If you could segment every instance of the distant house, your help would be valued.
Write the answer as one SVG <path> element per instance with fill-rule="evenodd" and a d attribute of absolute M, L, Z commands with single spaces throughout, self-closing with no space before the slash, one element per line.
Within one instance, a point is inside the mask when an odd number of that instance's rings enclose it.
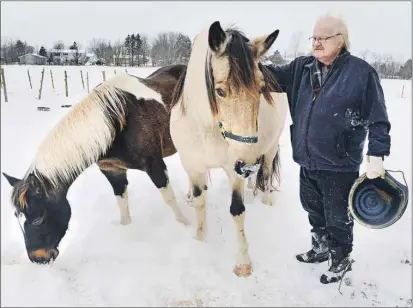
<path fill-rule="evenodd" d="M 47 58 L 43 56 L 41 56 L 37 54 L 31 53 L 32 54 L 27 54 L 17 57 L 19 58 L 19 62 L 20 64 L 35 65 L 45 65 L 46 63 Z"/>
<path fill-rule="evenodd" d="M 51 49 L 49 53 L 49 57 L 53 59 L 54 63 L 60 64 L 71 63 L 75 62 L 77 58 L 79 64 L 83 64 L 87 62 L 96 62 L 98 59 L 94 52 L 88 52 L 84 50 L 66 49 Z"/>

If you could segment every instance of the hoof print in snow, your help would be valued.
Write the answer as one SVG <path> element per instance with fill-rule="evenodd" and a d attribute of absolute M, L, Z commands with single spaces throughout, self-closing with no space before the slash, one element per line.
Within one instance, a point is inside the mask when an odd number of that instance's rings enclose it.
<path fill-rule="evenodd" d="M 41 111 L 50 111 L 50 107 L 46 107 L 40 106 L 36 108 L 38 109 L 36 110 Z"/>
<path fill-rule="evenodd" d="M 73 105 L 61 105 L 61 108 L 68 108 L 72 106 Z"/>

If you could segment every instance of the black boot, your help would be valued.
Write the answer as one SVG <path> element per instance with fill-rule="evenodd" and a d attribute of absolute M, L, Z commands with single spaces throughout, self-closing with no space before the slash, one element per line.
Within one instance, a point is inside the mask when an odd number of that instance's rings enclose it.
<path fill-rule="evenodd" d="M 319 234 L 313 233 L 312 236 L 312 249 L 307 252 L 300 254 L 296 255 L 296 259 L 301 262 L 308 263 L 319 263 L 327 261 L 329 258 L 330 252 L 329 254 L 327 236 L 326 234 Z"/>
<path fill-rule="evenodd" d="M 326 273 L 323 274 L 320 278 L 320 282 L 324 284 L 334 283 L 340 281 L 344 276 L 346 272 L 352 270 L 352 263 L 355 261 L 350 258 L 350 254 L 345 252 L 341 247 L 335 247 L 330 249 L 332 264 Z"/>

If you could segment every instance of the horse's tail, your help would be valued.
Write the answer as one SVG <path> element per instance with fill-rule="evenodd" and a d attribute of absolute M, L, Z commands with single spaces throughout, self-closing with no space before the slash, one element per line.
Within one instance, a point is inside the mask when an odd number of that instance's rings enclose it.
<path fill-rule="evenodd" d="M 271 168 L 269 176 L 270 176 L 270 182 L 271 186 L 268 188 L 271 190 L 277 190 L 277 189 L 274 185 L 273 187 L 274 177 L 279 184 L 280 180 L 280 149 L 278 146 L 277 152 L 272 162 Z M 254 193 L 255 195 L 258 189 L 262 191 L 263 193 L 266 189 L 266 182 L 263 169 L 264 167 L 265 155 L 261 155 L 259 163 L 260 163 L 260 167 L 257 173 L 255 186 L 254 187 Z"/>
<path fill-rule="evenodd" d="M 70 183 L 84 170 L 105 154 L 112 144 L 117 131 L 121 130 L 126 122 L 126 103 L 128 99 L 128 88 L 131 88 L 131 83 L 140 83 L 134 76 L 118 76 L 97 86 L 72 109 L 53 129 L 40 145 L 34 161 L 27 174 L 32 171 L 49 179 L 52 184 L 65 183 Z"/>

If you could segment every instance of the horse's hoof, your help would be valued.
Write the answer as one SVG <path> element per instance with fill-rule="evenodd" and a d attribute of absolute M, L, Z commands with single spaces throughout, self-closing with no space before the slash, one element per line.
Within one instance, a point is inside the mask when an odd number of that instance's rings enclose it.
<path fill-rule="evenodd" d="M 189 224 L 189 221 L 183 216 L 178 217 L 176 218 L 178 222 L 182 223 L 186 228 Z"/>
<path fill-rule="evenodd" d="M 273 206 L 274 203 L 272 198 L 270 197 L 264 197 L 263 196 L 262 201 L 265 205 L 272 206 Z"/>
<path fill-rule="evenodd" d="M 205 239 L 205 233 L 203 229 L 198 229 L 196 234 L 194 238 L 199 241 L 203 242 Z"/>
<path fill-rule="evenodd" d="M 251 275 L 252 271 L 252 264 L 241 264 L 243 265 L 239 265 L 234 268 L 234 272 L 236 276 L 241 277 L 247 277 Z"/>
<path fill-rule="evenodd" d="M 272 193 L 268 193 L 270 194 L 264 194 L 263 198 L 262 196 L 262 201 L 265 205 L 272 206 L 273 206 L 275 202 L 274 201 L 274 194 Z"/>
<path fill-rule="evenodd" d="M 125 226 L 131 224 L 132 221 L 130 217 L 125 217 L 123 218 L 122 218 L 120 223 Z"/>

